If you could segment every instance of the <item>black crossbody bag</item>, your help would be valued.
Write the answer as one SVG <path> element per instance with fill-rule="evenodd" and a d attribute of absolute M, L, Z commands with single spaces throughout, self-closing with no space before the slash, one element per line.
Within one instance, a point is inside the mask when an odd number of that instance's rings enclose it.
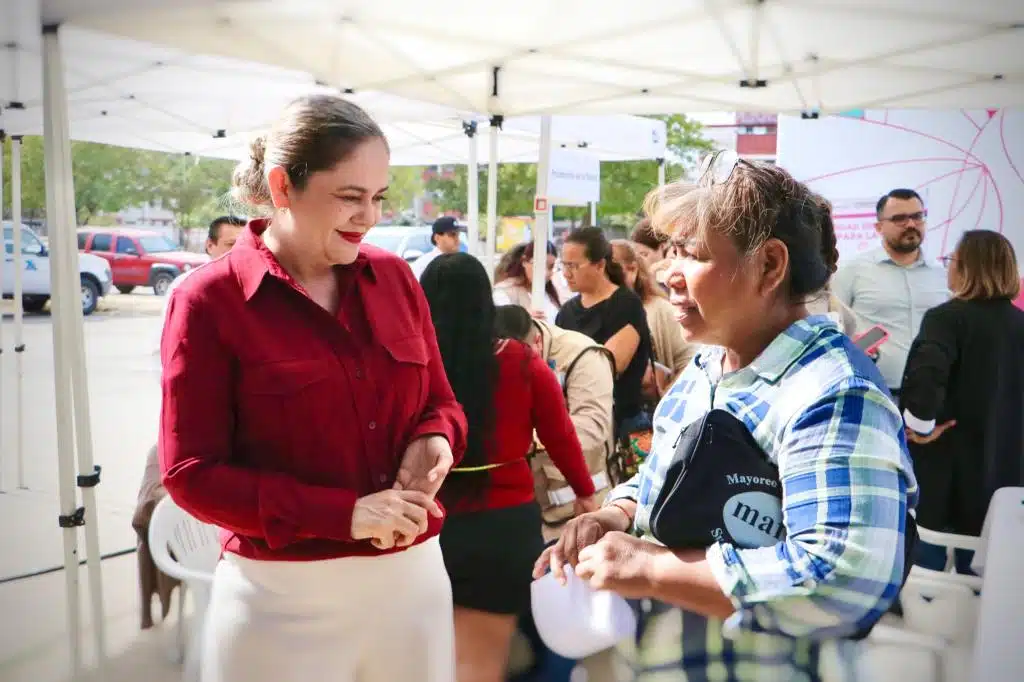
<path fill-rule="evenodd" d="M 763 451 L 743 422 L 724 410 L 712 409 L 700 419 L 685 427 L 677 438 L 672 462 L 667 471 L 664 484 L 653 506 L 650 518 L 651 533 L 659 542 L 672 549 L 703 549 L 720 541 L 741 548 L 771 546 L 786 538 L 782 509 L 782 488 L 777 467 Z M 907 580 L 918 538 L 915 519 L 908 512 L 906 520 L 903 584 Z M 875 623 L 870 623 L 851 635 L 850 639 L 861 640 L 869 634 Z"/>

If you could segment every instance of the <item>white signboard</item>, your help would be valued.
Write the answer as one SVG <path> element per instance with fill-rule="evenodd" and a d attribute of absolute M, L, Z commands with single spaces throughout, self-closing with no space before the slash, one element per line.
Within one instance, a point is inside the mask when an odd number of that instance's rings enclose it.
<path fill-rule="evenodd" d="M 866 111 L 811 120 L 782 115 L 779 120 L 778 163 L 833 202 L 841 260 L 880 243 L 874 232 L 874 210 L 877 199 L 893 188 L 911 188 L 921 193 L 929 216 L 923 248 L 930 259 L 951 253 L 964 230 L 985 229 L 1001 232 L 1011 240 L 1019 257 L 1024 253 L 1024 122 L 1024 110 L 974 110 L 928 111 L 912 110 Z"/>
<path fill-rule="evenodd" d="M 600 160 L 595 156 L 575 150 L 557 148 L 551 150 L 547 195 L 552 205 L 582 206 L 592 202 L 597 203 L 600 199 Z"/>

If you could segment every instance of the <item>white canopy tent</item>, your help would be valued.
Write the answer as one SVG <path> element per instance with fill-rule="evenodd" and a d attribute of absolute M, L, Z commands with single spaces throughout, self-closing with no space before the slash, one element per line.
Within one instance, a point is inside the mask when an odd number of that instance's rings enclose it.
<path fill-rule="evenodd" d="M 46 21 L 66 21 L 202 53 L 228 55 L 305 71 L 339 87 L 387 92 L 464 109 L 508 116 L 544 113 L 657 113 L 716 110 L 736 111 L 835 112 L 858 108 L 1018 107 L 1024 105 L 1024 19 L 1019 3 L 1002 0 L 936 0 L 926 3 L 910 0 L 641 0 L 594 5 L 583 0 L 521 0 L 512 3 L 396 0 L 188 1 L 42 0 Z"/>
<path fill-rule="evenodd" d="M 20 135 L 46 135 L 47 212 L 52 231 L 54 349 L 62 526 L 64 534 L 72 660 L 76 669 L 81 665 L 78 602 L 78 528 L 84 525 L 97 652 L 105 651 L 94 489 L 88 485 L 94 471 L 81 314 L 77 309 L 73 195 L 68 138 L 155 150 L 236 159 L 248 153 L 248 142 L 288 101 L 302 93 L 339 91 L 316 82 L 307 74 L 220 57 L 203 57 L 72 27 L 60 30 L 60 41 L 51 29 L 42 38 L 35 0 L 16 0 L 0 9 L 0 128 L 13 138 L 12 212 L 15 224 L 20 223 Z M 345 93 L 381 120 L 398 165 L 476 163 L 476 132 L 498 121 L 442 105 L 416 103 L 391 94 Z M 649 118 L 615 115 L 602 117 L 559 117 L 554 138 L 560 146 L 582 147 L 601 160 L 665 159 L 665 123 Z M 538 159 L 539 119 L 520 118 L 503 121 L 505 132 L 500 150 L 496 144 L 498 127 L 490 126 L 491 146 L 481 155 L 489 162 L 532 162 Z M 17 362 L 17 425 L 21 424 L 22 343 L 20 230 L 14 229 L 13 255 Z M 16 447 L 20 487 L 23 444 L 19 427 Z M 474 186 L 470 194 L 470 220 L 475 223 L 478 202 Z M 82 506 L 76 500 L 76 479 L 81 490 Z M 0 456 L 0 493 L 4 488 Z M 54 86 L 67 95 L 54 95 Z"/>
<path fill-rule="evenodd" d="M 1024 73 L 1016 56 L 1024 52 L 1024 23 L 1016 5 L 998 0 L 980 0 L 976 3 L 849 0 L 722 0 L 718 2 L 638 0 L 595 8 L 582 0 L 528 0 L 507 4 L 436 0 L 427 6 L 407 0 L 295 0 L 291 2 L 168 0 L 41 0 L 43 21 L 51 25 L 66 22 L 202 53 L 214 53 L 308 72 L 320 81 L 358 93 L 379 91 L 491 116 L 542 115 L 538 196 L 543 196 L 552 136 L 551 113 L 661 113 L 700 110 L 831 112 L 856 108 L 993 106 L 1018 107 L 1024 104 Z M 58 297 L 75 302 L 72 285 L 74 232 L 67 100 L 58 32 L 51 28 L 44 37 L 44 101 L 46 118 L 48 207 L 55 249 L 63 254 Z M 67 339 L 54 354 L 73 358 L 75 335 L 81 348 L 81 317 L 76 305 L 63 304 L 55 315 L 56 336 Z M 58 388 L 66 375 L 77 397 L 84 396 L 84 376 L 72 378 L 65 363 L 57 361 Z M 77 624 L 77 578 L 69 577 L 69 618 Z M 542 249 L 546 240 L 548 212 L 540 212 L 533 235 Z M 61 441 L 61 450 L 72 454 L 71 433 Z M 58 399 L 58 421 L 71 415 Z M 490 135 L 491 150 L 496 150 L 497 135 Z M 71 646 L 79 663 L 77 640 Z M 65 320 L 73 332 L 60 331 Z"/>
<path fill-rule="evenodd" d="M 308 71 L 323 81 L 356 91 L 375 90 L 501 116 L 567 113 L 660 113 L 707 110 L 800 112 L 810 116 L 862 108 L 1021 107 L 1024 99 L 1024 21 L 1019 4 L 1002 0 L 935 0 L 926 4 L 913 0 L 639 0 L 603 3 L 598 11 L 586 0 L 520 0 L 511 4 L 433 0 L 428 8 L 414 0 L 297 0 L 285 3 L 268 0 L 192 1 L 143 0 L 127 8 L 117 0 L 43 0 L 45 19 L 69 22 L 204 53 L 222 54 Z M 544 126 L 536 196 L 545 197 L 549 147 Z M 546 240 L 549 211 L 538 212 L 533 236 L 540 249 Z M 535 299 L 541 301 L 541 265 L 536 265 Z"/>
<path fill-rule="evenodd" d="M 312 92 L 339 93 L 339 89 L 321 84 L 307 73 L 227 58 L 203 56 L 69 26 L 62 31 L 61 38 L 67 69 L 69 121 L 73 138 L 143 149 L 234 159 L 245 156 L 250 136 L 268 127 L 279 111 L 294 97 Z M 396 165 L 427 165 L 466 162 L 464 123 L 474 121 L 485 128 L 489 118 L 448 106 L 419 102 L 386 93 L 361 91 L 344 94 L 372 114 L 384 126 Z M 0 125 L 11 135 L 40 134 L 43 123 L 40 39 L 35 35 L 38 18 L 29 29 L 18 27 L 18 10 L 26 2 L 1 8 L 0 42 Z M 664 152 L 664 125 L 649 119 L 621 115 L 601 117 L 570 117 L 556 124 L 555 143 L 586 146 L 603 160 L 650 159 Z M 506 119 L 501 162 L 536 161 L 540 119 Z"/>
<path fill-rule="evenodd" d="M 68 95 L 68 113 L 72 138 L 152 150 L 233 159 L 244 158 L 253 135 L 267 128 L 284 105 L 301 94 L 320 92 L 339 93 L 339 88 L 327 86 L 307 73 L 230 58 L 195 55 L 179 50 L 69 26 L 60 30 Z M 417 102 L 382 92 L 342 91 L 380 121 L 392 149 L 392 162 L 396 165 L 462 164 L 473 161 L 489 163 L 492 150 L 500 162 L 537 162 L 539 155 L 540 118 L 522 117 L 502 120 L 502 145 L 493 143 L 478 151 L 475 136 L 490 126 L 489 135 L 497 135 L 490 118 L 445 105 Z M 6 25 L 0 49 L 0 127 L 12 135 L 37 134 L 42 130 L 41 42 L 32 28 L 39 23 L 36 0 L 19 0 L 0 9 Z M 623 115 L 558 117 L 553 124 L 552 144 L 586 148 L 587 153 L 603 161 L 665 158 L 665 124 L 654 119 Z M 468 210 L 472 245 L 476 244 L 477 187 L 471 183 Z"/>

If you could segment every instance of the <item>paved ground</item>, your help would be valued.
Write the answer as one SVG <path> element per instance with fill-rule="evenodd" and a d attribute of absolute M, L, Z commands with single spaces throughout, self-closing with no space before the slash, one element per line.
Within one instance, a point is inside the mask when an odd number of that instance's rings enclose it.
<path fill-rule="evenodd" d="M 62 572 L 31 580 L 2 583 L 5 578 L 50 568 L 62 564 L 62 531 L 57 527 L 58 489 L 51 319 L 45 314 L 25 317 L 24 390 L 23 420 L 26 491 L 16 489 L 14 428 L 19 414 L 15 404 L 15 356 L 12 349 L 13 320 L 9 314 L 3 314 L 0 390 L 4 391 L 0 415 L 0 466 L 3 472 L 4 491 L 0 496 L 0 613 L 6 614 L 0 629 L 0 680 L 23 679 L 12 672 L 28 660 L 45 652 L 50 664 L 66 655 L 63 600 L 65 592 Z M 99 310 L 84 321 L 94 458 L 103 467 L 102 482 L 97 490 L 98 524 L 102 552 L 107 553 L 134 547 L 136 541 L 129 523 L 147 450 L 155 440 L 159 406 L 158 370 L 155 355 L 163 300 L 148 294 L 122 295 L 115 293 L 105 298 Z M 135 556 L 129 556 L 103 565 L 108 592 L 108 616 L 125 622 L 123 629 L 136 636 Z M 33 671 L 31 680 L 60 680 L 40 670 Z M 137 646 L 135 639 L 120 637 L 118 646 Z M 79 554 L 84 557 L 85 545 L 80 533 Z M 81 579 L 84 594 L 87 574 L 82 570 Z"/>
<path fill-rule="evenodd" d="M 158 369 L 155 354 L 159 331 L 161 299 L 151 296 L 114 294 L 104 299 L 104 308 L 85 319 L 85 335 L 94 459 L 103 469 L 102 482 L 96 492 L 101 515 L 99 526 L 105 553 L 134 545 L 129 522 L 146 453 L 155 439 L 159 405 Z M 3 404 L 0 437 L 5 494 L 0 495 L 0 537 L 5 545 L 16 539 L 18 552 L 0 552 L 0 578 L 61 563 L 61 533 L 56 526 L 57 462 L 51 319 L 46 314 L 25 317 L 23 429 L 25 435 L 24 454 L 27 490 L 16 490 L 14 430 L 18 412 L 15 403 L 15 354 L 11 352 L 13 320 L 4 315 L 2 367 Z"/>

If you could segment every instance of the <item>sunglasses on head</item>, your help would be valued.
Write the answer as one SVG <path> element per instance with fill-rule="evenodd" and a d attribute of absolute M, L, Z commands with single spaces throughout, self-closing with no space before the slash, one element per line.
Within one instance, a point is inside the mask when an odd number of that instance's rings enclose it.
<path fill-rule="evenodd" d="M 734 150 L 719 150 L 710 153 L 704 157 L 701 164 L 700 177 L 702 181 L 706 179 L 712 184 L 725 184 L 730 178 L 736 167 L 741 163 L 746 163 Z"/>

